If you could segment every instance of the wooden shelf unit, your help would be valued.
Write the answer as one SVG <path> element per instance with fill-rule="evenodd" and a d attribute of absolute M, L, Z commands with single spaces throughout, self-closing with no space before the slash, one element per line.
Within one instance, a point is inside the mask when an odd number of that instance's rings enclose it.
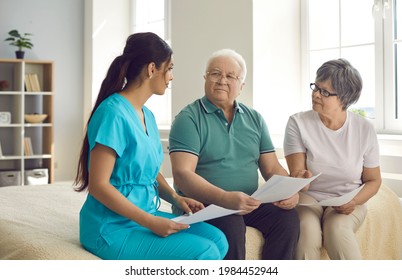
<path fill-rule="evenodd" d="M 0 112 L 9 112 L 11 115 L 11 123 L 0 123 L 0 142 L 2 154 L 0 156 L 0 172 L 5 171 L 19 171 L 20 181 L 23 186 L 26 171 L 34 169 L 48 169 L 48 183 L 54 182 L 54 158 L 53 125 L 54 118 L 53 109 L 54 85 L 54 64 L 52 61 L 34 60 L 12 59 L 0 59 L 0 81 L 4 80 L 8 82 L 9 87 L 0 89 Z M 34 74 L 39 85 L 39 91 L 27 91 L 26 80 L 27 74 Z M 24 118 L 24 114 L 47 114 L 47 118 L 41 123 L 27 123 Z M 32 154 L 25 154 L 25 140 L 26 136 L 30 138 L 32 145 Z"/>

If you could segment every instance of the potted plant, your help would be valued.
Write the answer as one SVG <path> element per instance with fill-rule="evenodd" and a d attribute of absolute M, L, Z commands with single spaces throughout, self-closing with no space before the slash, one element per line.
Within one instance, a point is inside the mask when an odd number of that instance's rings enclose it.
<path fill-rule="evenodd" d="M 10 35 L 10 37 L 6 38 L 5 41 L 9 41 L 11 46 L 12 45 L 18 47 L 18 49 L 16 52 L 16 57 L 21 59 L 24 58 L 24 53 L 23 49 L 25 48 L 30 49 L 34 46 L 33 45 L 28 37 L 29 36 L 33 34 L 29 33 L 20 34 L 16 29 L 9 31 L 8 35 Z"/>

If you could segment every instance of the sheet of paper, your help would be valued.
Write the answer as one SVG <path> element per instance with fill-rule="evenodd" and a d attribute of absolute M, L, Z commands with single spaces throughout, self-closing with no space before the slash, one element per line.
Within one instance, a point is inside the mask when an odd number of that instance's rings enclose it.
<path fill-rule="evenodd" d="M 273 202 L 288 198 L 300 190 L 320 175 L 320 173 L 310 178 L 294 178 L 285 176 L 275 175 L 273 176 L 253 193 L 252 197 L 257 199 L 264 203 Z M 212 204 L 205 208 L 191 215 L 184 215 L 173 218 L 172 221 L 187 224 L 191 224 L 208 220 L 240 212 L 240 210 L 234 210 L 228 209 Z"/>
<path fill-rule="evenodd" d="M 351 201 L 356 195 L 363 187 L 365 185 L 363 185 L 358 188 L 342 196 L 332 198 L 324 200 L 321 200 L 318 204 L 322 206 L 340 206 L 345 204 Z"/>
<path fill-rule="evenodd" d="M 269 203 L 279 201 L 290 197 L 295 194 L 308 184 L 318 177 L 321 173 L 309 178 L 296 178 L 278 175 L 274 175 L 254 192 L 252 195 L 252 197 L 259 200 L 264 203 Z"/>
<path fill-rule="evenodd" d="M 172 221 L 185 224 L 192 224 L 224 216 L 236 213 L 241 212 L 240 210 L 232 210 L 228 209 L 212 204 L 193 214 L 189 215 L 184 215 L 173 218 Z"/>

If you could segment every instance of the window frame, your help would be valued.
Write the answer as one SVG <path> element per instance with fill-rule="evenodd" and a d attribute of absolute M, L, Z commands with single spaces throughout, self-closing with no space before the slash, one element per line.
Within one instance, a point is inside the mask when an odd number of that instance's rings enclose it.
<path fill-rule="evenodd" d="M 396 104 L 394 96 L 395 92 L 395 84 L 396 80 L 394 63 L 395 59 L 394 44 L 394 4 L 394 0 L 382 0 L 382 4 L 380 9 L 377 13 L 377 16 L 383 18 L 383 29 L 384 31 L 382 44 L 384 47 L 384 59 L 383 76 L 383 90 L 384 94 L 382 95 L 384 123 L 382 132 L 389 133 L 402 134 L 402 117 L 399 113 L 399 119 L 394 118 L 391 113 L 387 114 L 386 108 L 394 108 Z M 402 98 L 402 91 L 399 92 L 399 97 Z M 384 8 L 388 4 L 390 8 Z M 399 112 L 401 112 L 402 108 L 399 108 Z M 398 70 L 402 72 L 402 69 Z"/>
<path fill-rule="evenodd" d="M 373 5 L 374 35 L 375 71 L 375 86 L 374 90 L 375 94 L 375 119 L 372 121 L 378 133 L 387 134 L 395 134 L 402 135 L 402 115 L 401 117 L 402 108 L 399 108 L 399 120 L 393 117 L 393 110 L 388 109 L 396 107 L 394 95 L 395 85 L 394 57 L 395 59 L 393 34 L 394 30 L 393 23 L 393 18 L 394 0 L 377 0 Z M 302 82 L 301 97 L 303 109 L 310 108 L 310 97 L 304 94 L 306 91 L 304 86 L 311 82 L 310 71 L 310 61 L 309 34 L 309 0 L 302 0 L 301 11 L 301 17 L 302 71 L 301 78 Z M 402 98 L 401 90 L 399 98 Z M 389 8 L 384 7 L 389 4 Z"/>
<path fill-rule="evenodd" d="M 172 120 L 172 85 L 173 81 L 170 82 L 170 87 L 168 88 L 163 96 L 151 96 L 145 105 L 150 108 L 152 112 L 154 112 L 158 128 L 163 129 L 170 127 Z M 159 35 L 171 46 L 171 40 L 170 17 L 171 12 L 170 9 L 170 0 L 164 0 L 164 36 Z M 136 28 L 135 16 L 136 10 L 137 0 L 130 0 L 130 32 L 131 34 L 136 32 L 135 26 Z M 161 105 L 166 109 L 166 113 L 164 118 L 156 115 L 160 112 Z"/>

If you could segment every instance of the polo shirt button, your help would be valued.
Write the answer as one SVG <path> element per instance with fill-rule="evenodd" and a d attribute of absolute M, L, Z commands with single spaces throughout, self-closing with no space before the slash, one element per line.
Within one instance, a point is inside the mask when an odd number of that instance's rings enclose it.
<path fill-rule="evenodd" d="M 228 124 L 229 123 L 225 123 L 226 127 Z"/>

